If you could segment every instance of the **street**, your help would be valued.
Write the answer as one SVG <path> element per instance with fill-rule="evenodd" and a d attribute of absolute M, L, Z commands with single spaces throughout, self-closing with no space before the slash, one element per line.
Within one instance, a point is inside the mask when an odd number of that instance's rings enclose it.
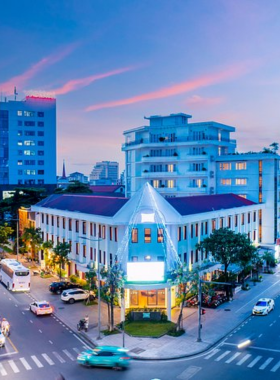
<path fill-rule="evenodd" d="M 0 349 L 0 378 L 27 380 L 34 380 L 41 377 L 47 380 L 54 380 L 61 372 L 67 380 L 84 379 L 110 379 L 145 380 L 158 379 L 162 380 L 209 379 L 209 372 L 212 378 L 230 380 L 246 376 L 247 380 L 260 378 L 264 376 L 268 379 L 278 379 L 280 372 L 280 343 L 279 339 L 280 323 L 280 306 L 279 297 L 276 301 L 275 309 L 267 316 L 261 317 L 251 316 L 217 346 L 208 352 L 189 358 L 172 361 L 134 361 L 129 369 L 121 372 L 102 368 L 84 368 L 76 364 L 76 355 L 88 345 L 59 319 L 55 315 L 38 317 L 29 311 L 30 295 L 25 293 L 17 294 L 9 292 L 1 284 L 0 289 L 1 306 L 0 316 L 8 319 L 11 325 L 11 333 L 5 348 Z M 238 350 L 237 345 L 247 339 L 251 339 L 251 346 Z M 218 328 L 218 324 L 212 328 Z"/>

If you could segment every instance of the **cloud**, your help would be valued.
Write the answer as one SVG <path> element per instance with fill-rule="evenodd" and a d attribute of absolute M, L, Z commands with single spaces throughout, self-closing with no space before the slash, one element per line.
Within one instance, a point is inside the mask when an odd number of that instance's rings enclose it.
<path fill-rule="evenodd" d="M 221 103 L 225 100 L 223 97 L 219 97 L 205 98 L 198 95 L 193 95 L 186 100 L 186 104 L 190 106 L 209 106 L 216 105 Z"/>
<path fill-rule="evenodd" d="M 12 94 L 15 86 L 19 89 L 22 89 L 25 84 L 37 74 L 45 68 L 56 63 L 61 60 L 66 56 L 70 54 L 76 47 L 78 43 L 74 43 L 67 46 L 63 49 L 56 53 L 54 53 L 42 59 L 38 62 L 33 65 L 27 70 L 23 73 L 17 76 L 13 77 L 7 81 L 0 84 L 0 91 L 7 94 Z"/>
<path fill-rule="evenodd" d="M 136 67 L 127 67 L 123 68 L 117 69 L 104 73 L 90 76 L 83 78 L 71 80 L 66 83 L 61 87 L 51 90 L 57 95 L 62 95 L 86 86 L 97 80 L 98 80 L 115 75 L 117 75 L 134 69 Z"/>
<path fill-rule="evenodd" d="M 169 97 L 181 94 L 186 92 L 193 91 L 199 88 L 205 87 L 228 80 L 235 78 L 244 74 L 251 70 L 254 65 L 251 61 L 239 64 L 233 65 L 225 70 L 203 76 L 184 82 L 168 87 L 157 90 L 153 92 L 148 93 L 132 97 L 119 100 L 96 104 L 87 107 L 84 111 L 94 111 L 105 108 L 119 107 L 120 106 L 133 104 L 139 102 Z"/>

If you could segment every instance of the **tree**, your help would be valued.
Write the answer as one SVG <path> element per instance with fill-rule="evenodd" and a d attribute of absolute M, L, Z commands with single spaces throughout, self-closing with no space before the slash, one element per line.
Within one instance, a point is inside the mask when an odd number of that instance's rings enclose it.
<path fill-rule="evenodd" d="M 271 143 L 273 144 L 270 144 L 271 149 L 274 154 L 276 154 L 276 153 L 279 149 L 279 143 L 275 142 Z"/>
<path fill-rule="evenodd" d="M 253 267 L 257 274 L 257 278 L 255 279 L 259 280 L 259 271 L 263 266 L 263 260 L 259 255 L 259 253 L 257 249 L 253 256 L 252 261 L 252 263 Z"/>
<path fill-rule="evenodd" d="M 25 229 L 21 237 L 24 242 L 28 248 L 31 252 L 31 256 L 32 260 L 37 259 L 38 261 L 38 253 L 41 248 L 41 246 L 43 242 L 42 237 L 42 233 L 40 228 L 28 227 L 30 228 L 25 228 Z"/>
<path fill-rule="evenodd" d="M 114 330 L 114 301 L 120 294 L 122 298 L 123 296 L 124 288 L 124 284 L 125 280 L 123 271 L 122 271 L 117 263 L 112 266 L 108 266 L 108 268 L 103 267 L 100 272 L 101 276 L 105 281 L 105 286 L 102 287 L 102 292 L 105 296 L 105 300 L 108 299 L 108 303 L 110 307 L 109 332 Z"/>
<path fill-rule="evenodd" d="M 50 251 L 54 250 L 53 249 L 53 241 L 51 240 L 49 240 L 42 243 L 42 247 L 44 254 L 44 259 L 46 267 L 48 267 L 52 262 L 51 258 L 50 257 Z"/>
<path fill-rule="evenodd" d="M 242 269 L 242 275 L 243 273 L 242 279 L 242 283 L 244 287 L 244 284 L 246 273 L 252 265 L 255 258 L 255 255 L 257 251 L 257 247 L 253 246 L 250 240 L 247 235 L 243 234 L 242 233 L 240 237 L 239 235 L 240 241 L 240 248 L 237 255 L 237 261 L 240 266 Z M 242 242 L 243 239 L 243 244 Z"/>
<path fill-rule="evenodd" d="M 265 147 L 264 147 L 262 152 L 260 153 L 268 154 L 269 153 L 273 153 L 272 149 Z"/>
<path fill-rule="evenodd" d="M 275 266 L 275 259 L 273 254 L 269 251 L 265 251 L 262 257 L 263 261 L 264 259 L 266 263 L 266 267 L 267 271 L 269 271 L 271 266 Z"/>
<path fill-rule="evenodd" d="M 53 254 L 52 259 L 51 259 L 53 264 L 59 266 L 59 274 L 60 280 L 61 282 L 62 272 L 62 267 L 69 263 L 70 261 L 68 257 L 70 252 L 71 252 L 71 247 L 69 243 L 63 242 L 62 243 L 58 243 L 54 249 L 53 247 Z"/>
<path fill-rule="evenodd" d="M 55 191 L 55 193 L 64 194 L 70 193 L 87 194 L 91 194 L 92 192 L 88 184 L 85 184 L 78 181 L 72 181 L 63 191 L 61 188 L 57 188 Z"/>
<path fill-rule="evenodd" d="M 7 244 L 9 243 L 9 239 L 11 236 L 14 230 L 6 223 L 5 224 L 0 226 L 0 244 L 2 245 Z"/>
<path fill-rule="evenodd" d="M 177 296 L 180 302 L 180 310 L 177 321 L 176 326 L 176 332 L 182 330 L 183 308 L 187 299 L 188 295 L 193 294 L 191 295 L 198 294 L 199 272 L 197 268 L 190 271 L 184 263 L 171 273 L 171 277 L 170 282 L 177 286 L 178 290 L 177 291 Z"/>

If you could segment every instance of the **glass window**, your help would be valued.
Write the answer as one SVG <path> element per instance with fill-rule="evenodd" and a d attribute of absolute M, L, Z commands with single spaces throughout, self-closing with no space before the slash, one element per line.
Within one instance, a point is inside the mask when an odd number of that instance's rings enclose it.
<path fill-rule="evenodd" d="M 26 126 L 35 126 L 35 122 L 33 121 L 25 121 L 24 124 Z"/>
<path fill-rule="evenodd" d="M 220 181 L 221 185 L 231 185 L 231 179 L 221 179 Z"/>
<path fill-rule="evenodd" d="M 144 231 L 144 239 L 145 243 L 151 243 L 151 229 L 149 228 L 145 228 Z"/>
<path fill-rule="evenodd" d="M 131 238 L 132 243 L 138 243 L 138 230 L 137 228 L 133 228 L 132 231 L 132 240 Z"/>
<path fill-rule="evenodd" d="M 222 163 L 222 161 L 219 165 L 219 169 L 222 170 L 231 170 L 231 163 L 228 162 L 224 163 L 226 162 Z"/>
<path fill-rule="evenodd" d="M 19 165 L 23 165 L 23 161 L 22 160 L 18 160 L 17 164 Z"/>
<path fill-rule="evenodd" d="M 22 141 L 18 141 L 17 145 L 22 146 L 23 144 L 23 142 Z"/>
<path fill-rule="evenodd" d="M 158 228 L 158 232 L 157 239 L 158 243 L 162 243 L 164 240 L 163 228 Z"/>
<path fill-rule="evenodd" d="M 38 127 L 44 127 L 44 122 L 39 121 L 38 124 L 37 122 Z"/>
<path fill-rule="evenodd" d="M 44 112 L 39 112 L 37 113 L 38 117 L 44 117 Z"/>
<path fill-rule="evenodd" d="M 17 112 L 17 116 L 22 116 L 23 115 L 23 111 L 18 110 Z"/>
<path fill-rule="evenodd" d="M 19 120 L 18 121 L 18 126 L 22 126 L 23 124 L 23 122 Z"/>
<path fill-rule="evenodd" d="M 38 170 L 38 175 L 44 175 L 44 170 Z"/>
<path fill-rule="evenodd" d="M 44 136 L 44 131 L 38 131 L 37 134 L 39 136 Z"/>
<path fill-rule="evenodd" d="M 160 183 L 159 180 L 152 180 L 151 183 L 154 188 L 159 188 L 160 187 Z"/>
<path fill-rule="evenodd" d="M 245 162 L 237 162 L 236 165 L 236 170 L 246 170 L 247 168 L 247 163 Z"/>
<path fill-rule="evenodd" d="M 29 117 L 34 117 L 35 116 L 35 112 L 31 111 L 24 111 L 24 116 Z"/>
<path fill-rule="evenodd" d="M 44 151 L 38 151 L 38 156 L 43 156 L 44 155 Z"/>
<path fill-rule="evenodd" d="M 35 151 L 28 150 L 24 150 L 24 155 L 35 155 Z"/>
<path fill-rule="evenodd" d="M 35 141 L 31 140 L 26 140 L 25 142 L 24 140 L 24 145 L 27 146 L 35 146 Z"/>
<path fill-rule="evenodd" d="M 245 178 L 236 178 L 235 183 L 237 185 L 247 185 L 247 179 Z"/>
<path fill-rule="evenodd" d="M 44 165 L 44 160 L 38 160 L 38 165 Z"/>
<path fill-rule="evenodd" d="M 38 146 L 44 146 L 44 141 L 38 141 Z"/>
<path fill-rule="evenodd" d="M 174 188 L 175 186 L 175 181 L 173 180 L 168 180 L 167 183 L 167 187 L 170 188 Z"/>

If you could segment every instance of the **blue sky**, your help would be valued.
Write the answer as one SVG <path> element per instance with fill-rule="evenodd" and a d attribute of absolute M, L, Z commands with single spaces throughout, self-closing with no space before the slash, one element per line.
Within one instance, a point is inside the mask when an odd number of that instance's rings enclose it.
<path fill-rule="evenodd" d="M 124 156 L 121 150 L 124 130 L 145 124 L 144 116 L 182 112 L 193 115 L 193 122 L 212 120 L 235 126 L 238 130 L 232 138 L 238 138 L 238 151 L 260 150 L 274 141 L 279 141 L 280 111 L 280 48 L 279 44 L 280 28 L 280 2 L 276 0 L 152 0 L 82 0 L 52 1 L 2 0 L 0 16 L 0 92 L 12 100 L 13 87 L 17 86 L 20 99 L 24 97 L 25 91 L 34 90 L 55 92 L 57 99 L 57 133 L 58 173 L 62 170 L 62 160 L 66 159 L 66 172 L 81 171 L 88 175 L 97 160 L 115 160 L 120 162 L 120 168 L 124 169 Z"/>

